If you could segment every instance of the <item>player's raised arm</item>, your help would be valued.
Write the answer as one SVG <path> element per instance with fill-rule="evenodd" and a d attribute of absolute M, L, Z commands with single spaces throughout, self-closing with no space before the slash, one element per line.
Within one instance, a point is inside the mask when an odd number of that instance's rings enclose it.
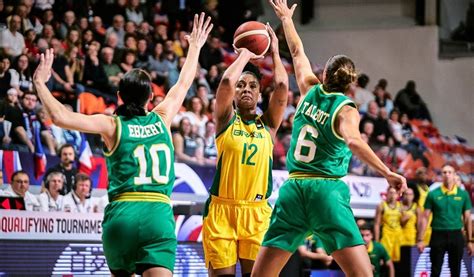
<path fill-rule="evenodd" d="M 275 134 L 279 127 L 283 119 L 283 116 L 287 105 L 288 95 L 288 76 L 280 57 L 279 52 L 278 43 L 278 39 L 272 28 L 267 23 L 267 30 L 270 35 L 271 39 L 271 47 L 273 63 L 274 89 L 269 101 L 269 106 L 268 110 L 264 113 L 264 119 L 266 123 Z"/>
<path fill-rule="evenodd" d="M 76 130 L 83 132 L 99 134 L 103 137 L 107 147 L 113 147 L 115 138 L 116 123 L 112 116 L 100 115 L 86 115 L 70 111 L 64 107 L 64 105 L 54 98 L 45 83 L 48 81 L 51 76 L 51 69 L 54 58 L 54 53 L 53 49 L 47 49 L 45 53 L 40 55 L 40 63 L 36 70 L 33 78 L 33 82 L 39 98 L 51 117 L 54 124 L 62 128 Z"/>
<path fill-rule="evenodd" d="M 227 124 L 232 118 L 233 114 L 233 107 L 232 105 L 235 94 L 235 90 L 236 84 L 239 78 L 242 73 L 245 66 L 251 59 L 257 59 L 262 57 L 254 54 L 245 48 L 236 49 L 239 55 L 237 58 L 224 72 L 216 93 L 216 102 L 215 113 L 214 115 L 217 121 L 216 124 L 217 133 L 219 133 Z"/>
<path fill-rule="evenodd" d="M 268 0 L 270 4 L 281 21 L 282 23 L 285 35 L 293 61 L 293 64 L 297 82 L 300 90 L 300 94 L 304 97 L 307 92 L 311 87 L 320 82 L 313 72 L 309 60 L 305 54 L 302 42 L 296 30 L 292 17 L 297 5 L 296 3 L 290 8 L 288 7 L 287 0 Z"/>
<path fill-rule="evenodd" d="M 344 140 L 354 155 L 355 155 L 370 166 L 387 179 L 389 186 L 394 187 L 401 194 L 407 187 L 406 180 L 404 177 L 392 172 L 377 156 L 372 150 L 367 143 L 363 140 L 359 131 L 359 127 L 360 117 L 358 112 L 354 107 L 344 106 L 337 116 L 337 128 L 338 132 L 344 139 Z"/>
<path fill-rule="evenodd" d="M 170 126 L 173 118 L 178 112 L 193 81 L 195 77 L 197 68 L 200 51 L 213 27 L 213 23 L 210 23 L 212 17 L 208 17 L 205 21 L 205 14 L 201 13 L 199 17 L 196 13 L 194 17 L 193 28 L 191 34 L 186 37 L 189 43 L 189 48 L 187 57 L 180 74 L 177 82 L 170 90 L 165 98 L 153 111 L 159 114 L 163 119 L 168 127 Z"/>

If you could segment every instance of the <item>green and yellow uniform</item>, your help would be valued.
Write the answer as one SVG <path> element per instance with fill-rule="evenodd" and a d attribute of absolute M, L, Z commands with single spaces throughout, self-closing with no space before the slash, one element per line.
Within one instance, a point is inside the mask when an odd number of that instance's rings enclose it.
<path fill-rule="evenodd" d="M 417 226 L 417 212 L 418 205 L 414 202 L 408 210 L 402 212 L 402 215 L 410 215 L 409 219 L 406 224 L 402 226 L 403 238 L 401 245 L 402 246 L 415 246 L 416 244 Z"/>
<path fill-rule="evenodd" d="M 174 167 L 174 150 L 170 134 L 160 116 L 152 112 L 145 116 L 136 116 L 128 118 L 120 116 L 115 117 L 117 128 L 117 137 L 115 146 L 109 151 L 105 151 L 109 181 L 108 194 L 110 203 L 105 210 L 103 225 L 103 246 L 108 265 L 113 273 L 116 270 L 124 270 L 130 273 L 135 272 L 139 274 L 150 265 L 165 267 L 173 271 L 174 266 L 176 246 L 175 223 L 169 197 L 172 191 L 175 178 Z"/>
<path fill-rule="evenodd" d="M 210 192 L 211 196 L 208 200 L 205 208 L 203 222 L 203 245 L 205 254 L 206 266 L 212 265 L 214 269 L 225 268 L 236 264 L 238 259 L 255 260 L 259 250 L 262 240 L 270 222 L 271 209 L 267 202 L 272 192 L 272 165 L 273 143 L 270 133 L 259 116 L 251 121 L 244 121 L 237 112 L 224 130 L 216 136 L 216 143 L 218 154 L 218 161 L 216 174 Z"/>
<path fill-rule="evenodd" d="M 382 234 L 380 242 L 391 256 L 392 260 L 396 262 L 400 260 L 400 248 L 403 238 L 403 234 L 401 224 L 400 222 L 401 218 L 401 204 L 397 201 L 395 207 L 391 207 L 385 202 L 383 202 L 382 219 Z"/>
<path fill-rule="evenodd" d="M 452 230 L 461 230 L 463 227 L 463 223 L 462 216 L 466 210 L 470 210 L 472 206 L 468 193 L 464 190 L 460 189 L 456 186 L 450 191 L 443 185 L 429 193 L 423 208 L 431 210 L 433 217 L 431 225 L 432 229 L 441 231 Z"/>
<path fill-rule="evenodd" d="M 350 207 L 350 194 L 348 186 L 339 179 L 347 174 L 351 152 L 341 136 L 336 132 L 335 121 L 340 110 L 347 105 L 355 107 L 354 102 L 342 93 L 335 92 L 329 93 L 324 90 L 320 83 L 311 88 L 298 105 L 295 115 L 291 143 L 287 156 L 287 166 L 291 176 L 279 190 L 279 196 L 272 214 L 271 224 L 262 245 L 281 249 L 291 252 L 295 250 L 309 233 L 314 233 L 321 239 L 328 253 L 347 247 L 364 244 Z"/>
<path fill-rule="evenodd" d="M 382 260 L 385 264 L 390 261 L 390 257 L 389 255 L 383 246 L 383 245 L 377 242 L 373 241 L 371 241 L 367 247 L 368 253 L 370 260 L 370 261 L 374 268 L 374 277 L 380 277 L 380 272 L 381 262 Z"/>
<path fill-rule="evenodd" d="M 418 193 L 419 191 L 418 208 L 419 206 L 422 212 L 424 211 L 424 204 L 426 200 L 426 198 L 429 192 L 429 187 L 426 185 L 418 184 L 417 187 Z M 427 245 L 428 245 L 430 241 L 432 231 L 431 226 L 432 219 L 432 215 L 431 213 L 425 230 L 425 234 L 423 240 L 426 246 Z"/>

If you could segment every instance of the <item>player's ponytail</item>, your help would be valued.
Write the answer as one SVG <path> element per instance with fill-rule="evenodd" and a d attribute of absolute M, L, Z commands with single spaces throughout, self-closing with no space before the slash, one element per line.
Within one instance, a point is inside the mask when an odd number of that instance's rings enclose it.
<path fill-rule="evenodd" d="M 144 70 L 138 69 L 132 69 L 124 75 L 119 84 L 119 95 L 123 102 L 123 104 L 118 107 L 115 112 L 118 115 L 129 117 L 135 116 L 146 115 L 146 111 L 144 107 L 150 97 L 151 91 L 151 79 L 149 75 Z"/>
<path fill-rule="evenodd" d="M 323 86 L 324 90 L 330 92 L 341 92 L 345 93 L 349 88 L 351 83 L 353 83 L 356 79 L 357 75 L 354 64 L 351 59 L 344 55 L 338 55 L 329 59 L 326 66 L 326 75 Z"/>

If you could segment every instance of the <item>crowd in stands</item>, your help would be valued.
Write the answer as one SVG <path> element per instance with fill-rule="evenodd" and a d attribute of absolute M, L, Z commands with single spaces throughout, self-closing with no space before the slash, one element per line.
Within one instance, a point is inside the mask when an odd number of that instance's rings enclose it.
<path fill-rule="evenodd" d="M 0 105 L 2 149 L 37 152 L 36 145 L 41 142 L 46 154 L 55 155 L 64 143 L 71 144 L 77 152 L 83 138 L 92 143 L 92 150 L 97 155 L 101 155 L 101 141 L 92 135 L 84 136 L 77 132 L 61 129 L 53 124 L 49 116 L 41 107 L 32 84 L 32 75 L 38 62 L 38 55 L 50 47 L 55 49 L 53 73 L 48 85 L 54 96 L 70 109 L 89 114 L 97 113 L 112 114 L 119 103 L 116 94 L 121 76 L 132 68 L 141 68 L 149 72 L 153 82 L 153 98 L 149 105 L 149 111 L 162 101 L 170 86 L 175 84 L 187 53 L 188 44 L 184 37 L 189 32 L 190 20 L 195 12 L 204 11 L 213 17 L 215 27 L 200 55 L 199 68 L 182 108 L 174 120 L 172 126 L 177 161 L 200 166 L 214 166 L 216 162 L 215 127 L 213 116 L 216 90 L 222 73 L 236 56 L 231 47 L 233 30 L 244 21 L 256 19 L 262 12 L 260 1 L 175 1 L 167 0 L 145 1 L 136 0 L 94 1 L 81 4 L 77 1 L 44 1 L 21 0 L 17 1 L 4 1 L 0 8 L 0 23 L 3 27 L 0 31 Z M 364 138 L 384 161 L 395 171 L 407 172 L 409 178 L 414 176 L 413 166 L 406 166 L 415 164 L 428 167 L 435 176 L 439 175 L 431 157 L 427 157 L 426 150 L 434 147 L 433 138 L 444 140 L 431 123 L 431 116 L 427 106 L 418 92 L 414 81 L 410 81 L 396 94 L 388 93 L 388 80 L 380 79 L 375 86 L 371 86 L 370 77 L 361 73 L 357 81 L 347 93 L 359 107 L 361 115 L 360 129 Z M 290 75 L 290 88 L 284 120 L 279 130 L 274 149 L 274 169 L 285 169 L 293 118 L 300 95 L 291 68 L 291 60 L 281 28 L 277 28 L 281 52 Z M 265 110 L 272 90 L 270 59 L 265 59 L 257 64 L 263 76 L 259 111 Z M 354 157 L 351 163 L 350 173 L 358 175 L 375 175 L 366 165 Z M 446 162 L 454 160 L 453 155 L 447 154 L 441 158 Z M 315 71 L 322 81 L 322 70 L 315 65 Z M 462 154 L 472 155 L 472 149 L 465 147 Z M 462 178 L 470 181 L 470 169 Z"/>

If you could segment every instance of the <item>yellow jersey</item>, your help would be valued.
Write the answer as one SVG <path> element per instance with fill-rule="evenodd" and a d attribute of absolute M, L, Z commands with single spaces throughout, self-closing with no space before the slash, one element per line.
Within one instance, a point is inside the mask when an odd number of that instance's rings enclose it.
<path fill-rule="evenodd" d="M 400 202 L 396 202 L 395 208 L 391 208 L 384 200 L 383 205 L 383 212 L 382 221 L 383 231 L 384 233 L 388 231 L 397 231 L 401 230 L 401 225 L 400 221 L 401 217 L 401 207 Z"/>
<path fill-rule="evenodd" d="M 414 202 L 409 209 L 403 212 L 404 214 L 408 214 L 410 217 L 407 223 L 402 227 L 404 239 L 402 243 L 402 246 L 412 246 L 416 245 L 417 225 L 417 216 L 416 212 L 418 205 Z"/>
<path fill-rule="evenodd" d="M 426 186 L 426 190 L 424 189 L 422 185 L 417 185 L 417 189 L 419 193 L 418 205 L 423 212 L 424 208 L 424 204 L 426 200 L 429 190 L 428 186 L 427 188 Z"/>
<path fill-rule="evenodd" d="M 210 190 L 210 194 L 218 197 L 236 200 L 253 201 L 257 201 L 267 199 L 272 194 L 272 169 L 273 141 L 270 133 L 259 115 L 252 121 L 244 121 L 236 112 L 228 125 L 223 131 L 216 135 L 217 157 L 218 161 L 217 168 L 213 183 Z"/>

